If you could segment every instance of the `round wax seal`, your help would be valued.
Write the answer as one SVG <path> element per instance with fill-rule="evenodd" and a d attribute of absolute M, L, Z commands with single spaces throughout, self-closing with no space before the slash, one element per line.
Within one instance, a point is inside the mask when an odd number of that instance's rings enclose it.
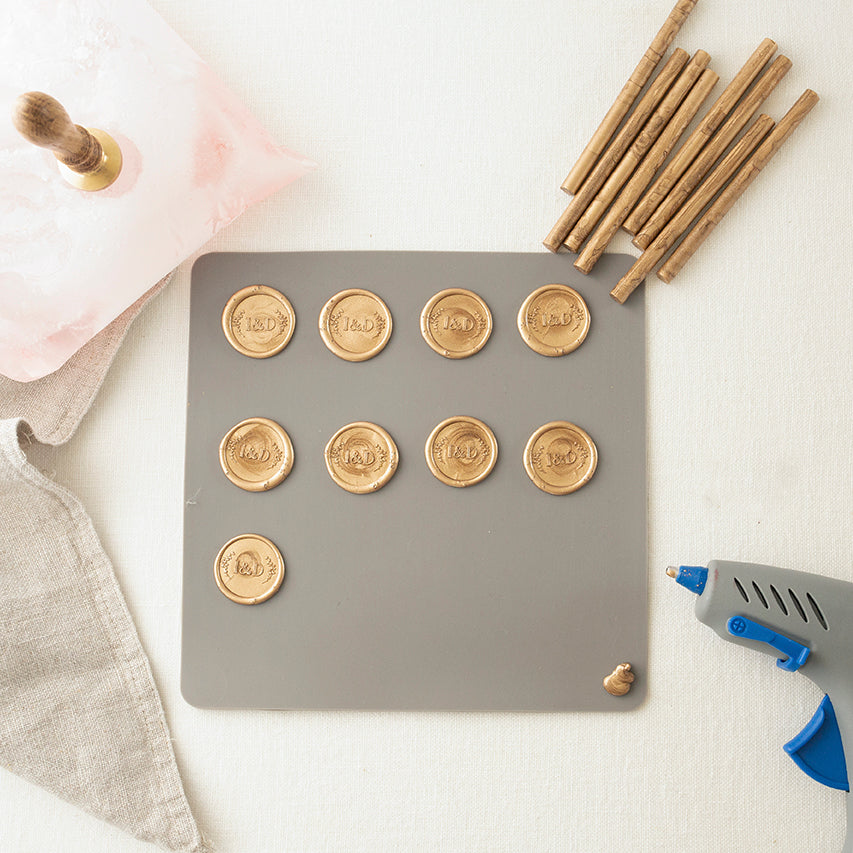
<path fill-rule="evenodd" d="M 558 284 L 551 284 L 538 289 L 529 295 L 522 305 L 518 315 L 518 328 L 525 343 L 536 352 L 551 357 L 562 356 L 578 348 L 586 338 L 590 325 L 590 315 L 587 305 L 579 293 L 570 287 Z"/>
<path fill-rule="evenodd" d="M 596 469 L 598 456 L 595 444 L 590 436 L 581 428 L 567 421 L 555 421 L 546 424 L 535 431 L 529 440 L 524 452 L 524 466 L 529 477 L 538 488 L 552 495 L 564 495 L 578 490 L 591 479 Z"/>
<path fill-rule="evenodd" d="M 398 452 L 395 442 L 383 428 L 369 422 L 355 422 L 343 427 L 331 438 L 325 449 L 325 461 L 330 476 L 340 487 L 354 494 L 362 494 L 377 491 L 389 481 L 395 472 L 398 464 Z"/>
<path fill-rule="evenodd" d="M 421 332 L 428 345 L 437 353 L 447 358 L 456 359 L 466 358 L 480 351 L 488 340 L 492 330 L 492 315 L 485 301 L 470 290 L 454 288 L 440 291 L 428 301 L 421 314 Z"/>
<path fill-rule="evenodd" d="M 390 312 L 382 299 L 369 291 L 361 289 L 348 289 L 340 292 L 331 298 L 322 309 L 319 320 L 319 329 L 322 339 L 329 350 L 341 358 L 353 362 L 365 361 L 377 355 L 386 345 L 392 330 L 392 320 Z"/>
<path fill-rule="evenodd" d="M 281 585 L 285 571 L 284 561 L 277 547 L 267 538 L 258 534 L 244 534 L 234 538 L 224 545 L 215 559 L 214 572 L 216 583 L 221 592 L 231 600 L 241 604 L 252 605 L 265 601 L 274 595 Z"/>
<path fill-rule="evenodd" d="M 293 447 L 289 436 L 281 426 L 270 419 L 257 417 L 245 420 L 233 427 L 222 439 L 219 450 L 220 462 L 223 472 L 232 483 L 247 491 L 263 491 L 271 489 L 283 481 L 291 471 L 294 459 Z"/>
<path fill-rule="evenodd" d="M 265 358 L 273 356 L 285 348 L 291 339 L 295 325 L 295 313 L 289 300 L 277 290 L 263 285 L 255 285 L 241 289 L 228 300 L 222 315 L 222 327 L 228 341 L 238 352 L 253 358 Z"/>
<path fill-rule="evenodd" d="M 485 479 L 491 472 L 497 460 L 497 441 L 491 429 L 480 420 L 467 416 L 456 416 L 443 421 L 432 432 L 426 442 L 425 451 L 427 465 L 435 477 L 449 486 L 462 487 L 473 485 Z"/>

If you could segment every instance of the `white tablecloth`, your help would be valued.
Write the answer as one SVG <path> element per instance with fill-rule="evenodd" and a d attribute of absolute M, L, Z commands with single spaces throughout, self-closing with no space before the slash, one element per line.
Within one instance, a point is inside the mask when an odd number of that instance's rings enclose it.
<path fill-rule="evenodd" d="M 671 286 L 650 278 L 647 310 L 651 695 L 642 709 L 629 715 L 217 712 L 190 708 L 179 691 L 182 500 L 189 263 L 132 329 L 97 401 L 75 438 L 44 463 L 83 500 L 114 563 L 162 694 L 178 757 L 199 822 L 221 853 L 281 851 L 762 851 L 830 853 L 841 848 L 845 797 L 804 777 L 780 748 L 810 717 L 822 695 L 804 678 L 775 669 L 772 659 L 726 644 L 693 618 L 691 597 L 662 574 L 667 563 L 743 558 L 852 579 L 853 293 L 851 286 L 851 4 L 845 0 L 812 4 L 701 0 L 675 42 L 688 50 L 707 49 L 724 85 L 765 35 L 773 37 L 795 65 L 765 106 L 777 120 L 807 86 L 823 100 Z M 205 250 L 403 249 L 535 251 L 567 200 L 558 185 L 673 4 L 669 1 L 591 3 L 578 0 L 349 0 L 264 0 L 246 5 L 221 0 L 154 0 L 154 5 L 245 101 L 278 139 L 320 162 L 320 170 L 248 212 L 209 244 Z M 0 773 L 0 848 L 4 853 L 142 851 L 151 849 L 8 773 Z"/>

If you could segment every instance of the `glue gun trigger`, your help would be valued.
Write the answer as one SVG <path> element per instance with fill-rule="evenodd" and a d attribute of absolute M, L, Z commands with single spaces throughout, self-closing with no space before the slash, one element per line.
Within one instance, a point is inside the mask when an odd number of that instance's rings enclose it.
<path fill-rule="evenodd" d="M 806 661 L 811 651 L 808 647 L 782 634 L 742 616 L 732 616 L 727 623 L 727 630 L 732 636 L 764 642 L 785 656 L 777 660 L 777 667 L 790 672 L 796 672 Z"/>

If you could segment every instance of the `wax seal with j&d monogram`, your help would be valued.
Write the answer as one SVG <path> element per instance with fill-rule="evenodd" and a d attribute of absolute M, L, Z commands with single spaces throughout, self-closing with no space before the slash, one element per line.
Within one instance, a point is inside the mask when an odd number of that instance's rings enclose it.
<path fill-rule="evenodd" d="M 492 329 L 492 315 L 485 301 L 471 290 L 452 288 L 437 293 L 428 301 L 421 314 L 421 331 L 425 341 L 437 353 L 447 358 L 454 359 L 466 358 L 480 351 L 489 339 Z"/>
<path fill-rule="evenodd" d="M 327 302 L 320 313 L 319 328 L 321 338 L 329 350 L 342 359 L 353 362 L 365 361 L 377 355 L 387 345 L 392 329 L 391 314 L 383 300 L 369 291 L 361 289 L 350 289 L 339 292 Z"/>
<path fill-rule="evenodd" d="M 432 432 L 426 442 L 425 451 L 427 465 L 435 477 L 445 484 L 456 487 L 470 486 L 480 482 L 490 474 L 497 460 L 497 441 L 491 429 L 480 420 L 467 416 L 456 416 L 443 421 Z"/>
<path fill-rule="evenodd" d="M 590 327 L 590 313 L 585 301 L 577 291 L 565 285 L 552 284 L 537 289 L 527 297 L 520 309 L 517 322 L 520 333 L 526 344 L 537 353 L 553 357 L 565 355 L 578 348 L 586 337 Z"/>
<path fill-rule="evenodd" d="M 221 592 L 234 602 L 249 605 L 261 603 L 274 595 L 281 585 L 285 572 L 285 564 L 280 552 L 273 542 L 258 534 L 243 534 L 232 539 L 223 546 L 216 558 L 214 566 L 215 581 Z"/>
<path fill-rule="evenodd" d="M 328 472 L 335 483 L 345 490 L 355 494 L 363 494 L 378 491 L 391 479 L 398 465 L 398 451 L 395 443 L 386 430 L 376 424 L 365 422 L 356 422 L 340 428 L 330 440 L 325 449 L 325 459 Z"/>
<path fill-rule="evenodd" d="M 268 358 L 283 350 L 291 339 L 295 326 L 295 313 L 289 300 L 281 293 L 273 288 L 263 285 L 254 285 L 239 290 L 228 301 L 222 313 L 222 327 L 228 341 L 238 352 L 253 358 Z"/>
<path fill-rule="evenodd" d="M 598 456 L 596 446 L 591 437 L 581 427 L 566 421 L 555 421 L 546 424 L 535 431 L 529 440 L 524 452 L 524 467 L 533 483 L 543 491 L 555 495 L 564 495 L 578 490 L 591 479 L 596 469 Z"/>
<path fill-rule="evenodd" d="M 293 447 L 289 436 L 279 424 L 267 418 L 255 417 L 243 421 L 232 428 L 222 439 L 219 450 L 220 464 L 227 478 L 238 487 L 248 491 L 263 491 L 271 489 L 283 481 L 291 471 L 294 459 Z"/>

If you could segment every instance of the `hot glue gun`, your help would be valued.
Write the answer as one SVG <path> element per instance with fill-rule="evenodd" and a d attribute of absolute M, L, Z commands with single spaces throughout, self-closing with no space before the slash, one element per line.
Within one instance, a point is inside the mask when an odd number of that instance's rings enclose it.
<path fill-rule="evenodd" d="M 736 562 L 712 561 L 707 568 L 692 566 L 669 567 L 666 574 L 697 595 L 696 616 L 724 639 L 778 657 L 777 666 L 789 672 L 800 670 L 826 693 L 814 716 L 801 733 L 783 747 L 805 774 L 826 785 L 847 792 L 847 839 L 842 853 L 853 853 L 853 799 L 850 795 L 844 745 L 853 750 L 853 583 L 770 566 Z"/>

